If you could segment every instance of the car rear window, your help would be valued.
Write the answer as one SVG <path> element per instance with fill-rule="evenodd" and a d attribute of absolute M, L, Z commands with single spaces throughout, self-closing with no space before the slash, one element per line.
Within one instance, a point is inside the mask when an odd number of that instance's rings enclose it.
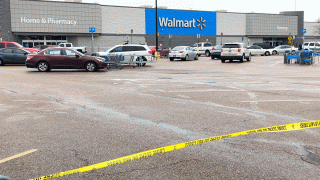
<path fill-rule="evenodd" d="M 222 48 L 241 48 L 239 44 L 224 44 Z"/>
<path fill-rule="evenodd" d="M 176 51 L 182 50 L 186 47 L 176 47 L 171 50 Z"/>
<path fill-rule="evenodd" d="M 316 44 L 314 43 L 310 43 L 309 47 L 310 46 L 314 46 Z"/>

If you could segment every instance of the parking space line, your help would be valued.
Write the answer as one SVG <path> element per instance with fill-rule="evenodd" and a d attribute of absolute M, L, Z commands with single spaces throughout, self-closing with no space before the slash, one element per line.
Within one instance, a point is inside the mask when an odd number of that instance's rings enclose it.
<path fill-rule="evenodd" d="M 245 102 L 249 103 L 256 102 L 319 102 L 320 100 L 260 100 L 256 101 L 239 101 L 241 102 Z"/>
<path fill-rule="evenodd" d="M 8 161 L 22 156 L 32 153 L 36 151 L 37 151 L 37 149 L 33 149 L 28 151 L 12 156 L 2 160 L 0 160 L 0 164 Z"/>

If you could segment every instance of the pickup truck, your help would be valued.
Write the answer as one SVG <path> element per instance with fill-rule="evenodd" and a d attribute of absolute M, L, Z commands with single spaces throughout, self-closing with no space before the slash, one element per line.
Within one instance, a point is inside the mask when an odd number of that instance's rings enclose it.
<path fill-rule="evenodd" d="M 192 46 L 193 50 L 195 50 L 199 49 L 199 56 L 204 55 L 208 57 L 209 57 L 211 53 L 209 52 L 213 50 L 211 49 L 215 47 L 211 44 L 213 43 L 207 42 L 199 42 L 201 43 L 197 43 Z"/>
<path fill-rule="evenodd" d="M 84 47 L 73 47 L 73 44 L 71 43 L 61 43 L 60 45 L 59 43 L 59 47 L 66 47 L 77 51 L 81 53 L 87 53 L 87 49 L 84 45 Z"/>

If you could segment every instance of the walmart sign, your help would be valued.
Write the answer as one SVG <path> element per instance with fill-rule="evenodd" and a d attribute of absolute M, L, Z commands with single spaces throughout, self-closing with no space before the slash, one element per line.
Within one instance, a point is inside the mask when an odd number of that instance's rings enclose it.
<path fill-rule="evenodd" d="M 171 10 L 167 10 L 159 9 L 158 12 L 158 30 L 159 34 L 186 35 L 194 35 L 198 34 L 205 35 L 216 35 L 216 12 L 210 12 L 188 11 Z M 156 30 L 155 23 L 156 25 L 155 13 L 155 9 L 145 9 L 146 30 L 146 34 L 155 34 Z"/>

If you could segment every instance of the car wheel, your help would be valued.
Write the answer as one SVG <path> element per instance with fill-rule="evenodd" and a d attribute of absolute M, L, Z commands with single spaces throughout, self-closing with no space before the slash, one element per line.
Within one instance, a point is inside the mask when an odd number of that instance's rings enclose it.
<path fill-rule="evenodd" d="M 41 61 L 43 62 L 39 62 L 37 65 L 38 70 L 41 72 L 45 72 L 50 70 L 49 66 L 47 62 Z"/>
<path fill-rule="evenodd" d="M 142 61 L 147 61 L 147 58 L 143 56 L 142 57 Z M 147 63 L 142 63 L 142 66 L 145 66 L 146 64 Z"/>
<path fill-rule="evenodd" d="M 225 63 L 225 59 L 221 58 L 221 62 L 224 63 Z"/>
<path fill-rule="evenodd" d="M 184 59 L 184 60 L 188 60 L 189 58 L 189 56 L 187 54 Z"/>
<path fill-rule="evenodd" d="M 211 59 L 215 59 L 215 56 L 211 56 Z"/>
<path fill-rule="evenodd" d="M 272 54 L 272 55 L 276 55 L 277 53 L 277 51 L 273 51 Z"/>
<path fill-rule="evenodd" d="M 270 54 L 270 52 L 266 51 L 265 54 L 265 56 L 269 56 Z"/>
<path fill-rule="evenodd" d="M 198 55 L 197 53 L 194 59 L 194 60 L 198 60 Z"/>
<path fill-rule="evenodd" d="M 295 54 L 295 50 L 294 51 L 293 49 L 292 54 Z"/>
<path fill-rule="evenodd" d="M 249 53 L 249 55 L 247 59 L 247 61 L 251 61 L 251 53 Z"/>
<path fill-rule="evenodd" d="M 3 66 L 4 64 L 3 60 L 1 58 L 0 60 L 0 66 Z"/>
<path fill-rule="evenodd" d="M 93 62 L 87 62 L 85 65 L 85 70 L 89 72 L 93 72 L 96 71 L 96 67 L 97 68 L 95 63 Z"/>
<path fill-rule="evenodd" d="M 241 63 L 244 62 L 245 56 L 245 54 L 243 54 L 241 59 L 240 60 Z"/>
<path fill-rule="evenodd" d="M 169 57 L 170 61 L 173 61 L 175 59 L 170 57 L 170 59 Z"/>
<path fill-rule="evenodd" d="M 206 57 L 209 57 L 210 55 L 210 51 L 206 51 L 205 54 Z"/>
<path fill-rule="evenodd" d="M 142 62 L 145 61 L 147 61 L 146 57 L 142 56 L 141 59 Z M 138 65 L 145 66 L 146 64 L 147 63 L 140 63 L 142 64 L 138 63 Z M 136 61 L 140 61 L 140 57 L 137 57 Z"/>

